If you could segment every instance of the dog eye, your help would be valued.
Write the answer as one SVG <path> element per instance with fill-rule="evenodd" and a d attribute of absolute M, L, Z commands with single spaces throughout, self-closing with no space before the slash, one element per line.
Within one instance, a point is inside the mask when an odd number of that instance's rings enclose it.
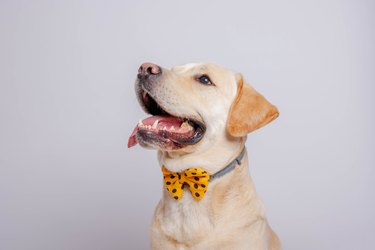
<path fill-rule="evenodd" d="M 203 75 L 197 78 L 197 79 L 200 83 L 208 85 L 212 85 L 213 84 L 210 79 L 207 75 Z"/>

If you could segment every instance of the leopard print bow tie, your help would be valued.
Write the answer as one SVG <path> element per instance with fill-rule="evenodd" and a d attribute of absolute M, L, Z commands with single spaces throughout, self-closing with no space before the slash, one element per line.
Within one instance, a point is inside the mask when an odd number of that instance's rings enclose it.
<path fill-rule="evenodd" d="M 205 171 L 201 169 L 194 168 L 190 168 L 181 173 L 175 173 L 170 171 L 166 169 L 163 164 L 162 170 L 164 177 L 164 184 L 170 194 L 174 199 L 178 200 L 182 197 L 184 185 L 188 185 L 191 193 L 194 198 L 199 201 L 203 198 L 206 192 L 210 178 L 210 175 Z"/>

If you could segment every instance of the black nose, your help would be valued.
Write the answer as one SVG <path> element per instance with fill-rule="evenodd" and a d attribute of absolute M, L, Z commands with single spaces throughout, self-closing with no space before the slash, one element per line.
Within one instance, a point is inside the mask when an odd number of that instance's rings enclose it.
<path fill-rule="evenodd" d="M 143 63 L 140 67 L 138 71 L 138 77 L 139 79 L 144 78 L 146 78 L 152 75 L 157 75 L 161 74 L 161 68 L 158 66 L 154 64 L 150 63 Z"/>

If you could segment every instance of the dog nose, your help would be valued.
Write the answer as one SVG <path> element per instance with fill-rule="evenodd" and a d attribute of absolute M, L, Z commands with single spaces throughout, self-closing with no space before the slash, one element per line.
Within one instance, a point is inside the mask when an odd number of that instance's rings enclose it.
<path fill-rule="evenodd" d="M 138 71 L 138 78 L 143 78 L 148 77 L 152 75 L 157 75 L 161 74 L 161 68 L 158 66 L 154 64 L 150 63 L 143 63 L 140 67 Z"/>

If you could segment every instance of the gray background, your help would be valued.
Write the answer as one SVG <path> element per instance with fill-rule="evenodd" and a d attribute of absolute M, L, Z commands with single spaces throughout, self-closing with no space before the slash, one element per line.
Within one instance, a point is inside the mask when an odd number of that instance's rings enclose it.
<path fill-rule="evenodd" d="M 375 117 L 374 106 L 375 54 L 374 1 L 276 1 L 1 1 L 0 6 L 0 250 L 96 250 L 147 249 L 149 245 L 148 230 L 153 211 L 161 195 L 161 174 L 157 165 L 155 152 L 139 148 L 126 149 L 127 139 L 137 121 L 145 116 L 136 103 L 133 86 L 138 66 L 146 60 L 166 67 L 189 62 L 215 62 L 243 73 L 254 86 L 279 108 L 281 115 L 277 121 L 247 137 L 251 171 L 259 193 L 265 204 L 270 222 L 279 235 L 286 250 L 347 249 L 374 249 L 375 224 L 374 177 Z"/>

